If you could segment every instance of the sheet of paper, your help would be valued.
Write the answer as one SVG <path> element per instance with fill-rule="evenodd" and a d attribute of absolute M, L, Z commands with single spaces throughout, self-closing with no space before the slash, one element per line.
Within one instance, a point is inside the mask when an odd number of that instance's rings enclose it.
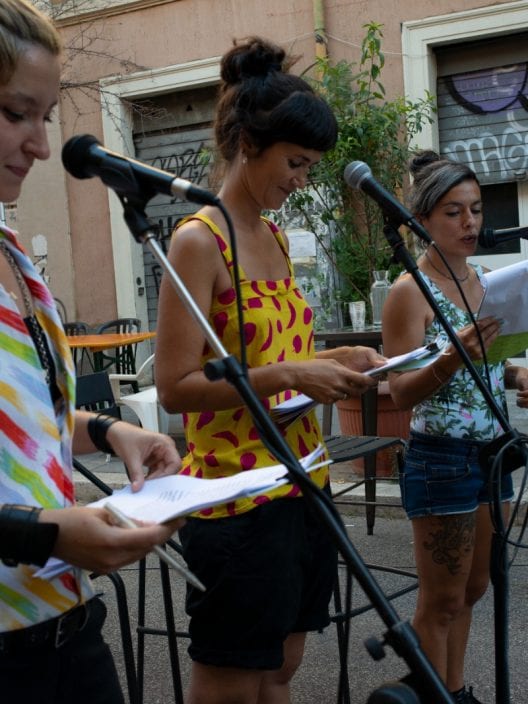
<path fill-rule="evenodd" d="M 433 343 L 417 348 L 407 353 L 390 358 L 383 366 L 373 368 L 366 371 L 365 374 L 375 376 L 390 371 L 404 371 L 416 369 L 432 364 L 441 354 L 447 342 L 447 338 L 443 336 L 439 336 Z"/>
<path fill-rule="evenodd" d="M 104 507 L 105 502 L 110 501 L 127 517 L 138 520 L 161 523 L 180 516 L 185 516 L 195 511 L 239 498 L 260 493 L 288 483 L 287 469 L 283 464 L 241 472 L 231 477 L 207 480 L 183 475 L 174 475 L 146 481 L 141 491 L 133 493 L 129 485 L 115 492 L 109 497 L 105 497 L 88 505 L 92 507 Z M 61 561 L 53 558 L 33 576 L 49 580 L 68 569 L 68 565 Z M 330 463 L 330 459 L 320 463 L 315 462 L 325 450 L 319 445 L 314 451 L 300 460 L 300 464 L 308 472 Z"/>
<path fill-rule="evenodd" d="M 493 316 L 502 321 L 501 334 L 490 347 L 487 353 L 488 361 L 495 362 L 503 360 L 516 355 L 528 348 L 528 261 L 525 260 L 484 274 L 487 284 L 485 294 L 477 317 Z"/>
<path fill-rule="evenodd" d="M 305 416 L 307 413 L 318 405 L 316 401 L 304 394 L 300 394 L 279 404 L 270 410 L 270 415 L 277 423 L 286 425 Z"/>

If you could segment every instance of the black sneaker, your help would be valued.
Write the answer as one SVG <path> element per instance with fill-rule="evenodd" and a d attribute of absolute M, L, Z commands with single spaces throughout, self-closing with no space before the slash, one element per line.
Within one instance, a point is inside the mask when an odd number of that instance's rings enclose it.
<path fill-rule="evenodd" d="M 469 686 L 469 691 L 466 691 L 466 704 L 482 704 L 473 694 L 473 687 Z"/>
<path fill-rule="evenodd" d="M 483 704 L 473 695 L 473 687 L 469 687 L 469 691 L 465 686 L 464 688 L 453 694 L 453 701 L 457 704 Z"/>

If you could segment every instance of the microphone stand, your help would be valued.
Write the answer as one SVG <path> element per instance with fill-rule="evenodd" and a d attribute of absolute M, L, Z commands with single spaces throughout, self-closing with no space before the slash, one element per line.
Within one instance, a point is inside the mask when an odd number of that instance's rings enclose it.
<path fill-rule="evenodd" d="M 384 230 L 385 236 L 393 251 L 394 260 L 402 264 L 411 275 L 432 309 L 482 394 L 490 408 L 504 430 L 504 434 L 485 445 L 479 454 L 479 462 L 484 473 L 489 477 L 493 477 L 492 469 L 499 458 L 502 462 L 502 467 L 508 472 L 526 464 L 528 453 L 521 435 L 510 426 L 508 419 L 483 380 L 449 322 L 440 309 L 432 292 L 422 277 L 415 260 L 410 254 L 398 230 L 399 224 L 387 218 Z M 494 589 L 496 700 L 496 704 L 509 704 L 510 700 L 508 661 L 508 644 L 507 623 L 509 587 L 508 570 L 508 547 L 506 541 L 502 539 L 504 524 L 500 508 L 500 471 L 499 479 L 492 482 L 498 498 L 494 502 L 497 515 L 495 520 L 490 559 L 490 577 Z M 422 233 L 415 232 L 420 238 Z M 412 230 L 412 224 L 408 223 Z"/>
<path fill-rule="evenodd" d="M 203 370 L 210 381 L 224 378 L 235 387 L 250 411 L 264 443 L 288 470 L 290 480 L 299 486 L 307 503 L 330 533 L 347 566 L 355 577 L 388 629 L 384 636 L 383 645 L 390 645 L 407 663 L 414 674 L 418 675 L 429 695 L 428 702 L 439 704 L 452 704 L 452 698 L 445 685 L 420 647 L 418 639 L 410 623 L 401 621 L 396 612 L 349 539 L 346 529 L 330 497 L 313 483 L 286 442 L 252 388 L 236 357 L 228 354 L 158 244 L 156 235 L 144 212 L 146 200 L 117 193 L 124 207 L 124 218 L 137 243 L 146 244 L 170 280 L 186 309 L 199 325 L 209 344 L 219 359 L 209 362 Z M 232 232 L 231 219 L 220 201 L 219 206 Z M 379 702 L 389 702 L 402 700 L 380 694 Z M 396 690 L 407 689 L 400 684 Z"/>

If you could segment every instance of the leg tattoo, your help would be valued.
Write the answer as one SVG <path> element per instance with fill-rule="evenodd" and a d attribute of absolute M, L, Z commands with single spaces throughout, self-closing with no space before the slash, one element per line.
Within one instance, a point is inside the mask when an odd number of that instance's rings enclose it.
<path fill-rule="evenodd" d="M 453 516 L 446 516 L 439 519 L 440 529 L 431 533 L 431 541 L 424 541 L 423 548 L 431 551 L 433 561 L 439 565 L 445 564 L 451 575 L 457 574 L 461 567 L 461 557 L 473 549 L 475 541 L 475 513 L 471 513 Z"/>

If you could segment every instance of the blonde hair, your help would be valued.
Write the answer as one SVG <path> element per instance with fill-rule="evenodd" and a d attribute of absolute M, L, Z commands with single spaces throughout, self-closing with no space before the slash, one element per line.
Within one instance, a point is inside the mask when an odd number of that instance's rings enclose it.
<path fill-rule="evenodd" d="M 35 44 L 41 46 L 53 55 L 59 55 L 61 51 L 61 41 L 58 32 L 49 18 L 25 0 L 0 0 L 0 86 L 8 83 L 17 67 L 20 56 L 30 44 Z"/>

